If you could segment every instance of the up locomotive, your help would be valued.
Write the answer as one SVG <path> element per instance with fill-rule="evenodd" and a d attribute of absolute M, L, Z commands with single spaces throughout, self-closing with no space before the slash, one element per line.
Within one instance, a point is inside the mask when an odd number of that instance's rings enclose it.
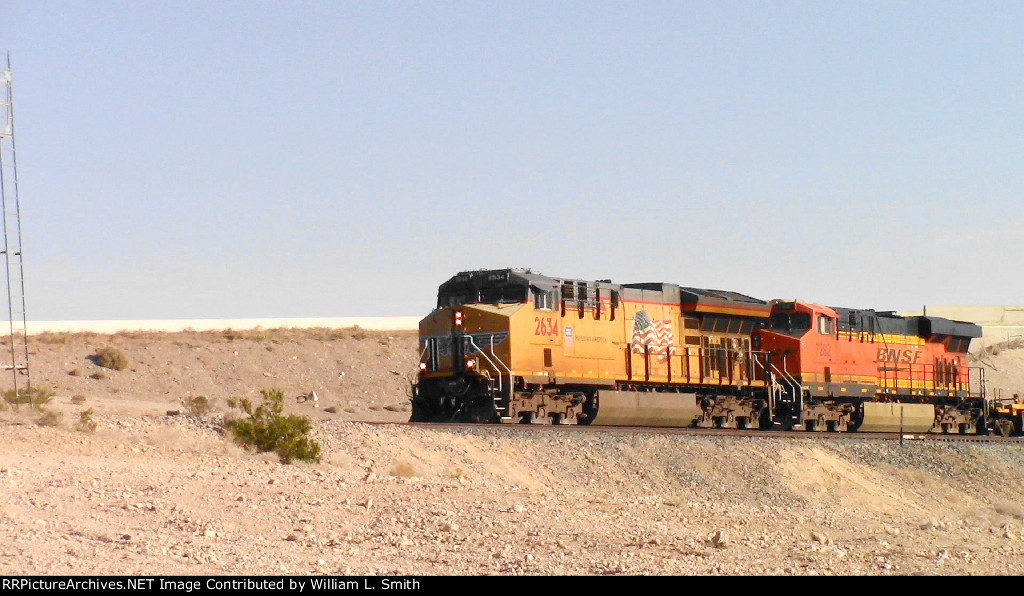
<path fill-rule="evenodd" d="M 420 322 L 420 369 L 413 389 L 411 422 L 523 423 L 777 429 L 834 432 L 850 431 L 985 434 L 992 428 L 1004 434 L 1020 434 L 1020 425 L 998 420 L 985 397 L 979 369 L 969 367 L 967 354 L 971 339 L 982 336 L 978 325 L 935 317 L 902 317 L 890 312 L 837 308 L 799 301 L 766 301 L 734 292 L 658 283 L 623 284 L 549 277 L 523 268 L 461 272 L 439 286 L 437 308 Z"/>

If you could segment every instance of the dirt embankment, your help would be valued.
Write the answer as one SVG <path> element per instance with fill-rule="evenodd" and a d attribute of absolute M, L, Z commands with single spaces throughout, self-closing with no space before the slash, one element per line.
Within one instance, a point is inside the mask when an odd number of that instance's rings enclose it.
<path fill-rule="evenodd" d="M 32 344 L 33 382 L 57 390 L 49 409 L 64 413 L 57 426 L 38 426 L 26 410 L 1 412 L 0 438 L 7 447 L 0 455 L 0 574 L 449 574 L 797 574 L 1024 574 L 1024 448 L 1017 445 L 905 444 L 876 441 L 669 436 L 618 431 L 575 432 L 570 429 L 380 427 L 357 421 L 407 419 L 405 386 L 417 360 L 415 336 L 397 334 L 323 330 L 296 332 L 81 335 L 44 337 Z M 320 465 L 281 465 L 275 458 L 244 452 L 225 439 L 215 423 L 228 397 L 252 395 L 267 387 L 281 388 L 290 399 L 288 409 L 316 418 L 315 432 L 325 451 Z M 213 397 L 217 409 L 208 417 L 167 416 L 187 396 Z M 88 359 L 105 345 L 119 348 L 130 360 L 123 371 L 102 370 Z M 98 427 L 92 434 L 72 429 L 78 413 L 92 407 Z M 990 363 L 1012 370 L 1018 349 L 991 356 Z M 319 407 L 292 398 L 316 390 Z"/>
<path fill-rule="evenodd" d="M 202 395 L 212 400 L 214 412 L 224 412 L 230 397 L 256 397 L 261 389 L 280 388 L 297 411 L 318 419 L 397 421 L 409 419 L 408 390 L 418 362 L 416 332 L 380 332 L 350 328 L 346 329 L 291 329 L 165 333 L 147 332 L 124 332 L 112 335 L 84 333 L 68 334 L 42 334 L 31 339 L 32 384 L 54 389 L 58 396 L 53 405 L 60 409 L 75 395 L 83 396 L 96 413 L 165 414 L 167 410 L 181 410 L 185 400 Z M 98 365 L 93 355 L 105 347 L 118 349 L 128 357 L 128 367 L 118 372 Z M 300 396 L 316 391 L 318 400 L 300 402 Z M 0 384 L 10 387 L 10 379 L 0 377 Z"/>
<path fill-rule="evenodd" d="M 971 356 L 971 365 L 981 367 L 988 395 L 998 398 L 1010 398 L 1015 394 L 1024 399 L 1024 338 L 1019 337 L 1007 341 L 986 346 L 973 352 Z"/>

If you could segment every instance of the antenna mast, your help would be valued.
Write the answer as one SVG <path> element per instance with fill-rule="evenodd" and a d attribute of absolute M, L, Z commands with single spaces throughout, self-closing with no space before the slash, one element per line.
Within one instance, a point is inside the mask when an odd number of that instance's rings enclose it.
<path fill-rule="evenodd" d="M 10 343 L 10 362 L 0 367 L 11 371 L 15 400 L 23 393 L 31 394 L 31 386 L 28 361 L 27 328 L 25 310 L 25 293 L 22 256 L 22 239 L 14 129 L 12 74 L 9 51 L 6 56 L 6 68 L 0 68 L 0 207 L 2 211 L 4 264 L 7 284 Z"/>

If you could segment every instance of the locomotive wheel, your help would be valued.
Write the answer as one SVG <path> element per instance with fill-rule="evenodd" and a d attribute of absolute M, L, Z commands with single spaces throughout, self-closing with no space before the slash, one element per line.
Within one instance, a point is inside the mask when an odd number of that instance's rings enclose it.
<path fill-rule="evenodd" d="M 520 416 L 520 424 L 532 424 L 534 417 L 534 412 L 523 412 Z"/>
<path fill-rule="evenodd" d="M 830 420 L 826 422 L 826 431 L 832 433 L 837 432 L 838 428 L 838 421 Z"/>
<path fill-rule="evenodd" d="M 962 423 L 958 425 L 959 434 L 963 435 L 967 435 L 969 432 L 970 425 L 966 423 Z"/>
<path fill-rule="evenodd" d="M 594 420 L 596 416 L 598 408 L 598 404 L 596 396 L 591 396 L 583 402 L 582 412 L 576 416 L 576 425 L 586 426 L 591 424 Z"/>
<path fill-rule="evenodd" d="M 564 415 L 560 413 L 556 413 L 551 415 L 551 425 L 558 425 L 562 424 L 563 419 Z"/>
<path fill-rule="evenodd" d="M 805 422 L 805 430 L 808 432 L 814 432 L 816 428 L 817 422 L 816 420 L 809 420 Z"/>
<path fill-rule="evenodd" d="M 735 418 L 736 428 L 740 430 L 745 430 L 749 428 L 749 417 L 740 416 Z"/>

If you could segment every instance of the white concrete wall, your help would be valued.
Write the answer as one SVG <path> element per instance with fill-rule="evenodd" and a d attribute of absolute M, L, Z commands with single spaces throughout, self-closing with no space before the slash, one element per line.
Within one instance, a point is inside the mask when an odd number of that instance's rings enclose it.
<path fill-rule="evenodd" d="M 1024 305 L 929 305 L 925 307 L 928 315 L 964 321 L 970 321 L 985 326 L 1024 326 Z M 905 315 L 919 315 L 923 313 L 920 309 L 913 311 L 905 311 L 898 313 Z"/>
<path fill-rule="evenodd" d="M 418 328 L 419 316 L 399 316 L 395 317 L 293 318 L 255 319 L 134 320 L 96 321 L 31 321 L 27 323 L 29 335 L 45 332 L 85 332 L 106 333 L 146 330 L 175 332 L 190 329 L 198 331 L 231 329 L 240 330 L 259 328 L 311 328 L 316 327 L 339 328 L 357 326 L 372 330 L 414 330 Z M 973 322 L 982 326 L 986 344 L 1024 334 L 1024 305 L 930 305 L 925 307 L 928 315 Z M 920 310 L 898 312 L 905 317 L 923 314 Z M 7 322 L 1 321 L 0 328 L 1 334 Z"/>
<path fill-rule="evenodd" d="M 145 330 L 175 332 L 188 329 L 199 331 L 231 329 L 235 330 L 285 328 L 312 328 L 316 327 L 341 328 L 356 326 L 370 330 L 417 330 L 420 316 L 399 316 L 395 317 L 298 318 L 254 319 L 203 319 L 181 320 L 123 320 L 101 321 L 27 321 L 27 330 L 30 336 L 45 332 L 89 332 L 109 334 L 124 331 L 141 331 Z M 7 324 L 5 320 L 0 325 L 0 333 Z"/>

